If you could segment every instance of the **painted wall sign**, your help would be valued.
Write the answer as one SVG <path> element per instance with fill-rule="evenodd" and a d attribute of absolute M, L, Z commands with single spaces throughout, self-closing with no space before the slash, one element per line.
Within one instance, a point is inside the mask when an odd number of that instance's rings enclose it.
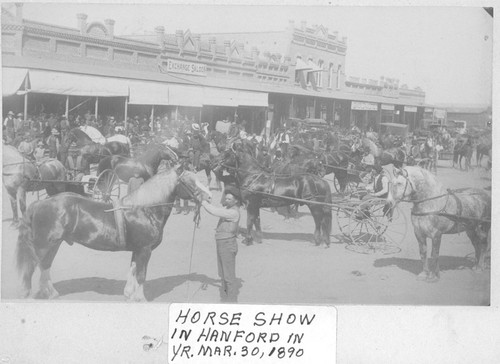
<path fill-rule="evenodd" d="M 404 109 L 405 112 L 417 112 L 417 107 L 415 106 L 405 106 Z"/>
<path fill-rule="evenodd" d="M 205 64 L 203 64 L 181 61 L 177 60 L 169 59 L 167 63 L 167 71 L 169 72 L 186 74 L 200 76 L 206 76 L 207 68 Z"/>
<path fill-rule="evenodd" d="M 351 105 L 351 110 L 356 110 L 373 111 L 377 111 L 378 109 L 378 105 L 374 103 L 358 102 L 353 101 Z"/>
<path fill-rule="evenodd" d="M 394 111 L 395 110 L 395 106 L 394 105 L 382 104 L 381 105 L 381 109 L 384 110 Z"/>

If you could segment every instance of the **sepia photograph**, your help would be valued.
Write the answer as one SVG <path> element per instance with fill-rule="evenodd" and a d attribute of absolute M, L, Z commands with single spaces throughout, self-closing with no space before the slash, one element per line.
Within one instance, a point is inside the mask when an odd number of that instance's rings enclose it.
<path fill-rule="evenodd" d="M 390 7 L 138 4 L 28 3 L 1 4 L 3 163 L 1 298 L 3 302 L 114 302 L 360 305 L 490 306 L 491 281 L 493 9 L 476 6 Z"/>

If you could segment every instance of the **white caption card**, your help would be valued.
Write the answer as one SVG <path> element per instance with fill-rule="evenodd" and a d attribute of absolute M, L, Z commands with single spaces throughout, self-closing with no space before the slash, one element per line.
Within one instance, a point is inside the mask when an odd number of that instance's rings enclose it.
<path fill-rule="evenodd" d="M 336 348 L 337 312 L 334 307 L 286 306 L 228 305 L 171 304 L 169 313 L 168 362 L 172 364 L 189 363 L 193 364 L 228 363 L 274 363 L 282 361 L 288 363 L 336 363 Z"/>

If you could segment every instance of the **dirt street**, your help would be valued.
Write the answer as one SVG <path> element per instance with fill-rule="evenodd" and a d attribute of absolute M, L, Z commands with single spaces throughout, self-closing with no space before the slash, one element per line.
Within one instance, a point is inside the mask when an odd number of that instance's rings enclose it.
<path fill-rule="evenodd" d="M 333 213 L 331 245 L 328 249 L 311 244 L 314 222 L 306 207 L 300 207 L 300 218 L 286 222 L 283 216 L 265 209 L 260 212 L 264 236 L 263 243 L 250 246 L 240 244 L 237 259 L 237 275 L 242 281 L 239 297 L 240 303 L 330 304 L 489 305 L 490 296 L 490 270 L 478 274 L 471 270 L 474 250 L 465 233 L 443 236 L 440 259 L 441 279 L 435 283 L 417 281 L 416 275 L 422 270 L 418 247 L 409 218 L 410 205 L 406 203 L 402 207 L 408 219 L 406 238 L 400 243 L 400 252 L 393 254 L 361 254 L 347 250 Z M 203 211 L 200 228 L 194 230 L 193 215 L 171 215 L 167 223 L 162 244 L 153 252 L 148 269 L 145 293 L 147 300 L 157 302 L 218 302 L 219 298 L 214 231 L 217 219 Z M 131 257 L 131 252 L 114 253 L 94 251 L 78 245 L 70 246 L 63 243 L 51 270 L 54 285 L 60 294 L 59 301 L 124 301 L 123 293 Z M 12 300 L 18 297 L 19 280 L 14 262 L 14 257 L 18 231 L 11 227 L 12 212 L 4 189 L 2 252 L 2 300 Z M 473 187 L 482 188 L 491 185 L 491 175 L 481 169 L 465 172 L 450 168 L 450 161 L 441 161 L 437 176 L 448 188 Z M 247 214 L 243 211 L 240 226 L 245 227 Z M 35 273 L 34 290 L 38 287 L 39 274 Z M 220 192 L 214 192 L 214 201 L 220 201 Z M 206 182 L 205 173 L 199 172 L 200 181 Z M 29 197 L 32 201 L 37 196 L 30 193 Z"/>

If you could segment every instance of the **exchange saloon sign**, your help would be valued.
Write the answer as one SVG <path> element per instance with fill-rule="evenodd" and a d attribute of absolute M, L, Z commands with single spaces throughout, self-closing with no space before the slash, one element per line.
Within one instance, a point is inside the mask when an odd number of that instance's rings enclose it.
<path fill-rule="evenodd" d="M 186 74 L 200 76 L 206 76 L 206 65 L 202 64 L 181 61 L 177 60 L 169 59 L 167 63 L 167 71 L 169 72 Z"/>

